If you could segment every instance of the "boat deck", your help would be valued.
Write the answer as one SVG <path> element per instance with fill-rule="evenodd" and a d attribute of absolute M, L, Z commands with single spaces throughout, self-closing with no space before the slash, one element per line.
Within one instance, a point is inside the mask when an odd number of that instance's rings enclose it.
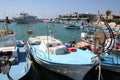
<path fill-rule="evenodd" d="M 96 56 L 96 55 L 88 51 L 88 52 L 78 49 L 77 50 L 76 52 L 67 53 L 63 55 L 58 55 L 50 54 L 50 55 L 45 54 L 40 51 L 41 50 L 39 46 L 40 45 L 34 45 L 36 46 L 32 46 L 36 49 L 36 52 L 32 52 L 32 53 L 36 58 L 41 59 L 44 61 L 46 61 L 57 64 L 57 63 L 62 64 L 67 64 L 71 65 L 69 64 L 74 65 L 87 65 L 91 64 L 92 59 L 91 58 L 95 56 Z M 48 57 L 49 56 L 49 59 Z"/>
<path fill-rule="evenodd" d="M 19 48 L 19 53 L 18 53 L 18 63 L 16 63 L 16 64 L 11 66 L 10 71 L 9 71 L 9 74 L 12 79 L 17 80 L 23 77 L 29 70 L 28 70 L 28 67 L 30 69 L 30 63 L 29 63 L 29 60 L 28 63 L 26 62 L 27 59 L 26 56 L 27 54 L 26 54 L 25 49 L 22 47 L 22 48 Z M 2 73 L 0 73 L 0 78 L 1 80 L 9 80 L 6 74 L 2 74 Z M 27 65 L 26 65 L 27 64 Z"/>

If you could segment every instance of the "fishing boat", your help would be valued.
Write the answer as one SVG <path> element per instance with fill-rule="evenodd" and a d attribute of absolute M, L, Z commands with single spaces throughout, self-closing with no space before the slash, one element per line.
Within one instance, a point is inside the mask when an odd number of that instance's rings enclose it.
<path fill-rule="evenodd" d="M 15 18 L 16 17 L 12 18 L 19 24 L 25 24 L 29 23 L 38 22 L 40 20 L 36 17 L 38 16 L 34 16 L 27 14 L 29 13 L 23 13 L 25 12 L 21 13 L 20 12 L 20 16 Z"/>
<path fill-rule="evenodd" d="M 23 47 L 17 47 L 16 42 L 16 36 L 13 31 L 9 30 L 8 29 L 8 18 L 6 18 L 5 23 L 4 30 L 0 30 L 0 79 L 3 80 L 18 80 L 24 77 L 29 72 L 31 65 L 29 57 L 26 51 L 26 48 L 22 46 Z"/>
<path fill-rule="evenodd" d="M 119 73 L 120 75 L 120 59 L 119 50 L 117 54 L 113 54 L 112 50 L 114 50 L 112 49 L 116 50 L 114 49 L 116 42 L 117 44 L 116 39 L 119 41 L 120 37 L 120 35 L 116 38 L 113 31 L 108 23 L 99 15 L 99 19 L 104 21 L 105 27 L 107 27 L 107 28 L 109 35 L 104 32 L 104 30 L 102 30 L 102 28 L 95 32 L 93 36 L 94 44 L 94 51 L 97 55 L 98 56 L 93 58 L 95 64 L 97 61 L 99 65 L 99 78 L 98 80 L 102 80 L 100 78 L 102 78 L 101 71 L 102 68 L 106 70 L 113 71 L 111 72 Z"/>
<path fill-rule="evenodd" d="M 120 37 L 120 36 L 119 34 L 116 38 L 112 38 L 111 40 L 110 35 L 107 39 L 105 36 L 104 32 L 98 31 L 94 33 L 97 33 L 92 36 L 94 36 L 93 40 L 96 36 L 97 39 L 100 38 L 100 42 L 101 42 L 103 42 L 103 44 L 100 43 L 98 47 L 98 43 L 96 46 L 97 47 L 95 51 L 94 49 L 96 48 L 94 48 L 95 44 L 95 41 L 89 39 L 87 33 L 81 33 L 81 39 L 83 39 L 82 43 L 81 42 L 77 43 L 76 46 L 76 47 L 81 48 L 82 48 L 85 50 L 89 49 L 87 50 L 91 51 L 96 54 L 96 57 L 93 58 L 93 61 L 94 63 L 99 62 L 98 57 L 99 54 L 101 59 L 100 58 L 100 62 L 101 68 L 107 70 L 117 73 L 120 73 L 120 52 L 119 54 L 120 50 L 119 44 L 120 42 L 119 43 Z M 99 48 L 101 47 L 99 46 L 103 46 L 104 44 L 104 47 L 103 47 L 105 51 L 103 51 Z M 85 46 L 86 45 L 84 48 L 82 47 L 83 45 L 82 45 L 83 42 Z M 111 35 L 113 35 L 112 33 Z"/>
<path fill-rule="evenodd" d="M 116 73 L 120 73 L 120 44 L 119 39 L 120 41 L 120 35 L 117 35 L 117 36 L 114 41 L 114 45 L 112 42 L 113 48 L 109 54 L 108 53 L 104 53 L 103 56 L 104 61 L 102 61 L 102 68 L 109 70 Z M 109 42 L 110 44 L 110 41 Z"/>
<path fill-rule="evenodd" d="M 67 29 L 82 29 L 84 27 L 82 23 L 80 22 L 78 22 L 74 24 L 72 23 L 65 26 L 63 26 Z"/>
<path fill-rule="evenodd" d="M 51 36 L 46 35 L 48 36 L 40 36 L 32 37 L 28 38 L 27 45 L 28 45 L 28 49 L 30 53 L 34 58 L 35 61 L 40 65 L 44 67 L 49 70 L 56 72 L 71 78 L 75 80 L 82 80 L 87 73 L 96 65 L 94 64 L 93 63 L 91 59 L 92 57 L 97 56 L 91 52 L 79 49 L 80 48 L 71 47 L 64 45 L 63 42 L 50 35 Z M 52 32 L 51 30 L 50 32 Z"/>
<path fill-rule="evenodd" d="M 102 63 L 102 68 L 113 72 L 118 73 L 120 74 L 120 57 L 119 52 L 117 55 L 110 53 L 112 54 L 108 54 L 107 53 L 103 54 L 103 56 L 104 61 L 102 61 L 101 65 Z"/>

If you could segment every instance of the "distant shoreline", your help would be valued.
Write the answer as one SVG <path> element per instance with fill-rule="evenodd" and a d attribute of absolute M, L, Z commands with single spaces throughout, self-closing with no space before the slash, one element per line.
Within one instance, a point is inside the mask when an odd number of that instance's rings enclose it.
<path fill-rule="evenodd" d="M 4 19 L 0 19 L 0 22 L 4 22 L 6 20 Z M 14 22 L 14 20 L 12 19 L 8 19 L 11 21 L 9 22 Z"/>

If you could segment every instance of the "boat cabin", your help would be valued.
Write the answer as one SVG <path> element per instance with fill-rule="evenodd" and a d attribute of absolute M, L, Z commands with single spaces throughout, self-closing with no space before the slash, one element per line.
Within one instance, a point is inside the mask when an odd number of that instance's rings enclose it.
<path fill-rule="evenodd" d="M 11 35 L 0 36 L 0 62 L 7 62 L 5 61 L 11 62 L 12 65 L 13 63 L 18 61 L 18 56 L 17 52 L 16 41 L 15 34 L 9 34 Z"/>
<path fill-rule="evenodd" d="M 67 47 L 65 45 L 64 46 L 60 40 L 53 38 L 52 39 L 48 39 L 47 41 L 47 39 L 41 40 L 41 45 L 40 46 L 41 50 L 42 50 L 47 53 L 52 54 L 58 55 L 65 54 L 67 50 Z"/>

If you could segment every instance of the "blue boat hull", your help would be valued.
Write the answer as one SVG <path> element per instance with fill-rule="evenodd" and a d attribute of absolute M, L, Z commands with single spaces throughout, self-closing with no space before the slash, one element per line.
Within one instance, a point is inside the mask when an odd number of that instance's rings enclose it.
<path fill-rule="evenodd" d="M 116 55 L 112 53 L 110 54 L 104 53 L 103 56 L 103 61 L 101 63 L 102 68 L 116 73 L 120 73 L 120 56 Z"/>

